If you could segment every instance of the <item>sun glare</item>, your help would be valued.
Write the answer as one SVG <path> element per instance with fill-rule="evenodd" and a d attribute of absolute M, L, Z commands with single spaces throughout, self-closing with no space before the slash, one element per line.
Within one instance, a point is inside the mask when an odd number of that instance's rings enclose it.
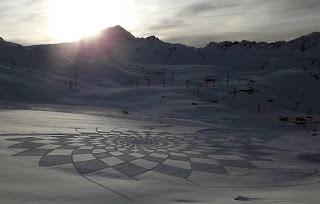
<path fill-rule="evenodd" d="M 121 25 L 129 29 L 135 25 L 135 9 L 132 0 L 52 0 L 50 7 L 50 24 L 52 37 L 58 41 L 75 41 L 85 37 L 94 35 L 104 28 L 116 25 Z"/>

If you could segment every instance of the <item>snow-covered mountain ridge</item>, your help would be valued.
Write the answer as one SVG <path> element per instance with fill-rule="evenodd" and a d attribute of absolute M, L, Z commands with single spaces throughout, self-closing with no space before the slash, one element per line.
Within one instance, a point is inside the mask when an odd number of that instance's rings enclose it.
<path fill-rule="evenodd" d="M 196 48 L 178 44 L 173 44 L 164 42 L 154 36 L 146 38 L 137 38 L 120 26 L 116 26 L 102 31 L 100 34 L 92 38 L 87 38 L 75 43 L 67 43 L 48 45 L 38 45 L 25 47 L 3 41 L 5 40 L 0 41 L 0 50 L 2 54 L 0 57 L 0 63 L 8 63 L 8 61 L 15 60 L 22 65 L 35 67 L 48 66 L 52 65 L 52 61 L 62 61 L 79 58 L 102 59 L 104 60 L 108 58 L 129 62 L 145 64 L 202 64 L 206 65 L 219 64 L 223 65 L 223 61 L 227 61 L 231 57 L 235 60 L 244 56 L 263 57 L 288 57 L 295 58 L 299 57 L 308 58 L 314 63 L 319 62 L 320 40 L 320 33 L 313 33 L 288 42 L 282 41 L 273 43 L 244 41 L 240 42 L 227 42 L 216 43 L 212 42 L 202 48 Z"/>

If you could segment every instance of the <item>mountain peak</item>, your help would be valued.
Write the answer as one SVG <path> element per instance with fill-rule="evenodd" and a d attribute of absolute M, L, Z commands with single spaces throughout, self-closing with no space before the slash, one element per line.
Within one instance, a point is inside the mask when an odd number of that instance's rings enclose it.
<path fill-rule="evenodd" d="M 159 41 L 161 40 L 157 37 L 153 35 L 154 36 L 150 36 L 146 38 L 148 40 L 152 40 Z"/>
<path fill-rule="evenodd" d="M 137 39 L 131 33 L 119 25 L 113 27 L 111 27 L 104 30 L 101 33 L 103 37 L 103 38 L 107 38 L 109 40 L 132 40 Z"/>
<path fill-rule="evenodd" d="M 292 40 L 293 42 L 298 41 L 312 39 L 320 39 L 320 32 L 315 32 L 308 34 L 300 37 L 293 40 Z"/>
<path fill-rule="evenodd" d="M 313 38 L 320 38 L 320 32 L 314 32 L 312 33 L 311 33 L 308 35 L 306 36 Z"/>

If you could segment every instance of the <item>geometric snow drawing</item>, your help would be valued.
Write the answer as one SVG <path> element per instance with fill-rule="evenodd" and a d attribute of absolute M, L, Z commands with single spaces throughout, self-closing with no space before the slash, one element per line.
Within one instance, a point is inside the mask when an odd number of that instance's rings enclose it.
<path fill-rule="evenodd" d="M 197 183 L 197 174 L 208 175 L 221 178 L 230 179 L 232 184 L 241 183 L 238 179 L 248 180 L 248 184 L 255 186 L 262 183 L 259 179 L 255 182 L 250 181 L 250 176 L 257 177 L 264 175 L 260 172 L 271 172 L 285 175 L 289 178 L 300 179 L 310 176 L 315 176 L 313 169 L 307 168 L 296 168 L 299 161 L 289 160 L 283 161 L 277 155 L 286 155 L 286 151 L 274 148 L 266 147 L 262 143 L 232 139 L 232 141 L 202 134 L 179 135 L 166 132 L 134 131 L 128 130 L 125 131 L 116 130 L 112 131 L 72 134 L 46 135 L 41 135 L 12 137 L 6 140 L 17 142 L 8 148 L 20 150 L 13 156 L 40 156 L 39 167 L 51 167 L 68 164 L 72 164 L 76 170 L 81 175 L 85 175 L 110 168 L 127 177 L 135 179 L 142 176 L 147 173 L 156 173 L 181 179 L 185 179 L 192 182 Z M 215 181 L 212 181 L 210 185 L 215 186 Z M 270 185 L 266 181 L 264 185 Z"/>

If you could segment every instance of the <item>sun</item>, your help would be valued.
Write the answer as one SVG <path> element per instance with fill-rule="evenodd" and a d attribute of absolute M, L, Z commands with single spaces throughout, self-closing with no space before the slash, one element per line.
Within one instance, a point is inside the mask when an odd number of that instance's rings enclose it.
<path fill-rule="evenodd" d="M 50 0 L 49 10 L 50 28 L 52 37 L 57 41 L 63 42 L 70 41 L 76 41 L 85 37 L 91 36 L 108 27 L 116 25 L 121 25 L 129 29 L 133 27 L 136 20 L 133 0 Z"/>

